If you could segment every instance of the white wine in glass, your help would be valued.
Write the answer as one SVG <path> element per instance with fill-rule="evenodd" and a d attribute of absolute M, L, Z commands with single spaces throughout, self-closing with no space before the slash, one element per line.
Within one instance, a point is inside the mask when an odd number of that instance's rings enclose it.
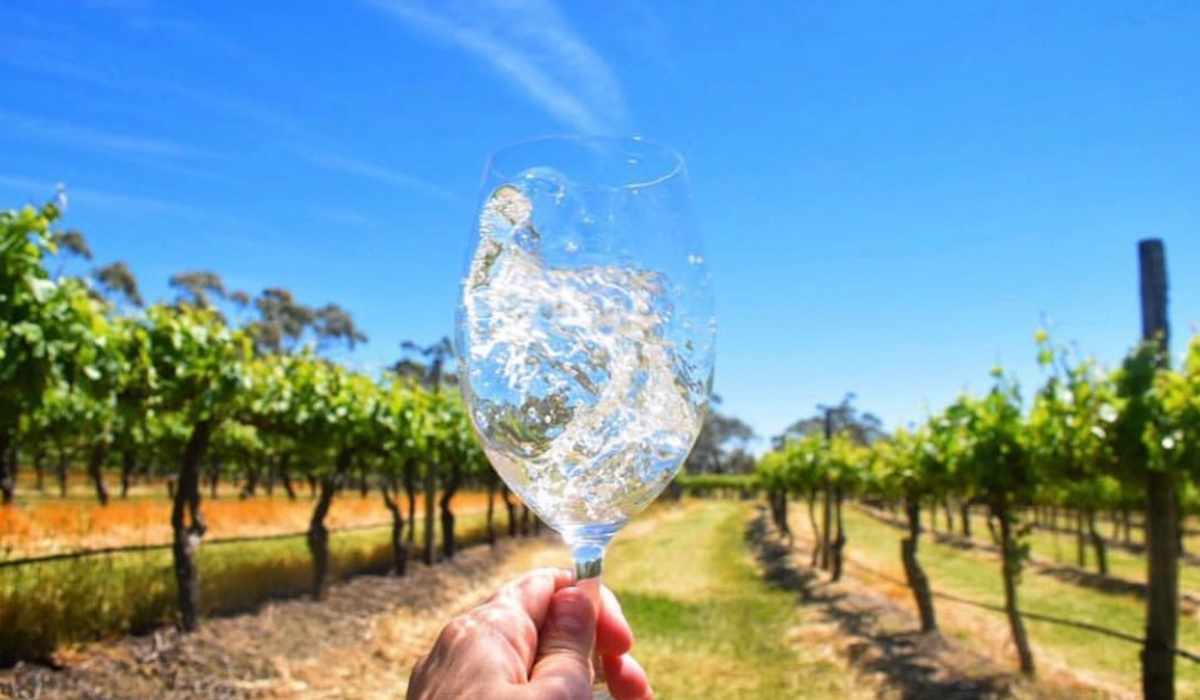
<path fill-rule="evenodd" d="M 696 229 L 683 159 L 676 151 L 641 138 L 580 137 L 539 138 L 499 150 L 488 160 L 458 308 L 456 338 L 461 387 L 472 420 L 491 463 L 510 488 L 571 547 L 579 580 L 600 576 L 606 546 L 624 524 L 657 497 L 675 475 L 693 445 L 708 408 L 714 364 L 715 321 L 711 279 Z"/>

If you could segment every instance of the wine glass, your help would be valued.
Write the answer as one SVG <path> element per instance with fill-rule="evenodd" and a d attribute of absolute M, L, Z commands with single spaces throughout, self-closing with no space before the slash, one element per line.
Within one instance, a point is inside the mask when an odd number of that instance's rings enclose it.
<path fill-rule="evenodd" d="M 599 578 L 607 545 L 618 530 L 667 486 L 690 451 L 708 408 L 714 363 L 715 319 L 710 275 L 697 234 L 683 159 L 677 151 L 641 138 L 566 136 L 540 138 L 498 150 L 488 160 L 482 184 L 478 220 L 469 248 L 457 316 L 456 343 L 462 392 L 485 453 L 506 484 L 549 526 L 561 533 L 572 551 L 577 580 Z"/>

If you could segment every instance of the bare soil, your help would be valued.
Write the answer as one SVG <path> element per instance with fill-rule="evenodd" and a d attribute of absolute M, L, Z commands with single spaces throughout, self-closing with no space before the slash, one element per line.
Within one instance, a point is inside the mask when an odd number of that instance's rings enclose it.
<path fill-rule="evenodd" d="M 842 580 L 834 583 L 828 574 L 809 566 L 813 542 L 811 528 L 798 516 L 789 520 L 795 540 L 786 542 L 770 524 L 764 509 L 746 532 L 768 579 L 798 593 L 800 605 L 818 609 L 818 622 L 796 632 L 803 639 L 824 633 L 827 638 L 835 638 L 843 653 L 860 672 L 872 673 L 885 691 L 879 697 L 902 700 L 942 699 L 965 700 L 1082 700 L 1086 699 L 1131 700 L 1126 692 L 1094 681 L 1040 654 L 1042 668 L 1037 682 L 1032 682 L 1015 671 L 1007 624 L 1000 617 L 980 615 L 976 609 L 939 602 L 938 620 L 971 630 L 970 640 L 957 640 L 938 633 L 921 634 L 909 587 L 892 577 L 882 576 L 856 557 L 852 549 L 847 550 Z"/>
<path fill-rule="evenodd" d="M 0 671 L 0 698 L 93 700 L 286 698 L 290 700 L 403 698 L 409 672 L 451 616 L 481 601 L 502 583 L 534 567 L 566 564 L 568 554 L 553 535 L 525 540 L 503 540 L 496 547 L 478 546 L 461 551 L 454 559 L 431 567 L 413 565 L 405 578 L 365 576 L 334 586 L 325 602 L 302 599 L 266 604 L 254 613 L 208 620 L 199 632 L 186 636 L 168 628 L 147 636 L 116 639 L 60 653 L 58 669 L 28 664 Z M 888 700 L 944 699 L 959 700 L 1038 700 L 1107 697 L 1093 688 L 1046 687 L 1027 683 L 986 656 L 952 640 L 917 633 L 913 613 L 886 594 L 848 575 L 836 585 L 805 565 L 807 557 L 781 541 L 759 513 L 747 529 L 747 542 L 769 582 L 797 593 L 797 604 L 805 608 L 804 622 L 791 632 L 790 642 L 811 652 L 823 648 L 838 656 L 870 696 Z M 625 535 L 653 527 L 658 516 L 638 520 Z"/>
<path fill-rule="evenodd" d="M 256 613 L 209 620 L 192 636 L 168 628 L 147 636 L 118 639 L 60 653 L 58 669 L 25 664 L 0 672 L 0 698 L 97 700 L 286 698 L 290 700 L 403 698 L 409 672 L 451 616 L 481 601 L 503 582 L 533 567 L 566 563 L 567 553 L 553 538 L 545 537 L 528 540 L 502 540 L 496 547 L 478 546 L 461 551 L 454 559 L 431 567 L 414 565 L 406 577 L 363 576 L 333 587 L 324 603 L 301 599 L 265 604 Z"/>

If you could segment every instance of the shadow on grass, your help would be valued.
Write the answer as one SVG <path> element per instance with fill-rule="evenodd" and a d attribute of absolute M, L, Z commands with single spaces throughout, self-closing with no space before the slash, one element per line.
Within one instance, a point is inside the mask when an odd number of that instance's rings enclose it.
<path fill-rule="evenodd" d="M 1079 567 L 1054 563 L 1044 557 L 1033 555 L 1028 562 L 1029 570 L 1055 579 L 1059 581 L 1109 595 L 1132 596 L 1145 601 L 1148 588 L 1144 583 L 1110 575 L 1104 575 L 1084 570 Z M 968 553 L 984 553 L 998 558 L 1000 550 L 996 545 L 971 539 L 954 533 L 933 532 L 929 533 L 938 544 Z M 860 512 L 891 528 L 906 532 L 907 526 L 886 514 L 869 508 L 859 508 Z M 1182 614 L 1193 614 L 1200 606 L 1200 599 L 1188 592 L 1181 592 L 1180 604 Z"/>
<path fill-rule="evenodd" d="M 1023 618 L 1082 630 L 1128 642 L 1137 647 L 1142 647 L 1146 643 L 1143 638 L 1103 626 L 1042 613 L 1024 610 L 1020 613 Z M 1007 614 L 1003 606 L 974 600 L 934 590 L 931 595 L 937 599 L 942 599 L 1001 614 Z M 904 582 L 856 562 L 846 562 L 857 570 L 865 572 L 878 579 L 902 587 L 908 585 Z M 1200 656 L 1184 649 L 1172 648 L 1173 652 L 1180 658 L 1193 663 L 1200 664 Z"/>
<path fill-rule="evenodd" d="M 764 570 L 765 579 L 772 584 L 797 594 L 799 605 L 817 607 L 825 618 L 839 627 L 842 634 L 849 636 L 848 656 L 855 666 L 869 674 L 884 674 L 889 687 L 898 690 L 903 700 L 922 700 L 933 698 L 952 700 L 991 700 L 1016 697 L 1013 677 L 990 667 L 984 659 L 973 659 L 968 673 L 953 667 L 945 658 L 951 646 L 937 634 L 923 634 L 913 630 L 915 620 L 898 631 L 883 618 L 912 617 L 888 601 L 875 597 L 847 591 L 845 586 L 827 583 L 812 569 L 796 561 L 791 552 L 771 531 L 762 511 L 747 526 L 745 535 Z"/>

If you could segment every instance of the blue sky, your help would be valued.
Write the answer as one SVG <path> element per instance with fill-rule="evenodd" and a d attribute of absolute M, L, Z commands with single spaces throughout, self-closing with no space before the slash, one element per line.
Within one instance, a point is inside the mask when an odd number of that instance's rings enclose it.
<path fill-rule="evenodd" d="M 44 201 L 64 182 L 72 205 L 67 222 L 88 234 L 100 264 L 122 258 L 135 270 L 148 298 L 163 298 L 171 272 L 214 269 L 234 288 L 288 287 L 311 305 L 334 301 L 350 309 L 372 340 L 350 359 L 365 368 L 394 360 L 401 340 L 430 341 L 450 333 L 457 286 L 483 160 L 495 146 L 547 132 L 641 133 L 678 147 L 688 159 L 697 212 L 717 283 L 719 324 L 717 387 L 726 408 L 767 436 L 849 391 L 894 428 L 948 403 L 961 388 L 984 390 L 992 364 L 1008 365 L 1029 385 L 1040 381 L 1031 335 L 1047 315 L 1056 337 L 1114 364 L 1139 334 L 1136 240 L 1151 235 L 1166 239 L 1176 351 L 1200 316 L 1200 4 L 1179 2 L 738 2 L 362 1 L 271 3 L 172 3 L 135 0 L 5 0 L 0 18 L 0 207 Z"/>

